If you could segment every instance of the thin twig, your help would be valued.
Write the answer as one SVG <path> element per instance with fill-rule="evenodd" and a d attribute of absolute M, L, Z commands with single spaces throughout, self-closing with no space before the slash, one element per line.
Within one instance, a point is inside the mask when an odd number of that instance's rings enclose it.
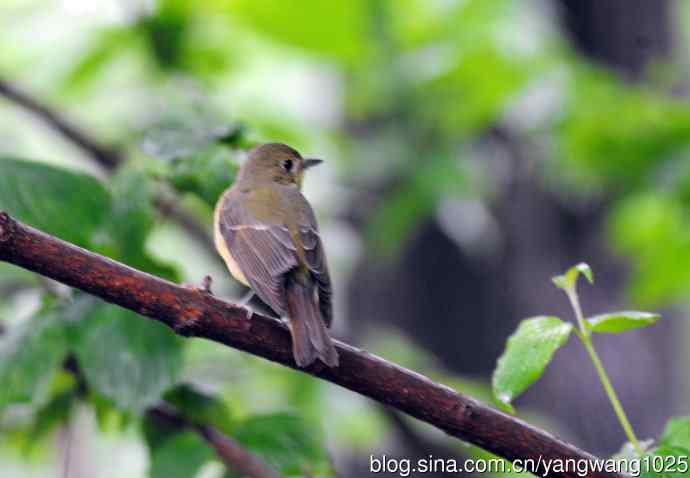
<path fill-rule="evenodd" d="M 68 140 L 77 146 L 106 169 L 113 170 L 122 159 L 121 154 L 113 148 L 102 145 L 90 135 L 76 126 L 56 111 L 48 107 L 6 80 L 0 79 L 0 94 L 17 105 L 31 112 L 41 119 Z"/>
<path fill-rule="evenodd" d="M 165 324 L 181 335 L 206 338 L 296 369 L 291 351 L 289 333 L 281 322 L 255 313 L 250 318 L 246 309 L 194 289 L 182 287 L 73 245 L 18 222 L 5 213 L 0 213 L 0 259 L 44 275 Z M 343 343 L 336 342 L 340 360 L 340 367 L 330 368 L 318 363 L 300 370 L 366 396 L 428 423 L 453 436 L 474 444 L 508 460 L 531 459 L 543 464 L 566 459 L 593 461 L 598 460 L 588 453 L 518 419 L 498 411 L 410 370 Z M 543 468 L 532 472 L 549 476 L 577 477 L 577 469 Z M 587 477 L 619 477 L 623 475 L 594 470 L 589 466 Z"/>
<path fill-rule="evenodd" d="M 62 478 L 70 478 L 70 471 L 72 448 L 72 443 L 74 430 L 73 429 L 74 423 L 68 422 L 65 427 L 63 437 L 65 442 L 63 450 L 64 456 L 63 466 L 62 471 Z"/>
<path fill-rule="evenodd" d="M 279 474 L 268 465 L 258 456 L 248 450 L 236 441 L 213 426 L 193 422 L 166 403 L 151 408 L 147 413 L 156 419 L 161 420 L 176 427 L 192 429 L 201 435 L 209 445 L 213 447 L 219 457 L 229 469 L 249 478 L 281 478 Z"/>
<path fill-rule="evenodd" d="M 193 421 L 167 403 L 163 402 L 147 409 L 147 414 L 152 417 L 178 428 L 188 428 L 198 433 L 215 451 L 219 459 L 230 469 L 250 478 L 280 478 L 280 475 L 276 472 L 258 456 L 254 454 L 213 426 Z M 62 366 L 76 378 L 78 395 L 84 398 L 88 392 L 86 381 L 75 355 L 69 355 Z M 71 442 L 71 425 L 67 425 L 68 436 L 67 449 L 64 469 L 69 471 L 69 446 Z M 68 471 L 64 471 L 63 477 L 68 478 Z"/>

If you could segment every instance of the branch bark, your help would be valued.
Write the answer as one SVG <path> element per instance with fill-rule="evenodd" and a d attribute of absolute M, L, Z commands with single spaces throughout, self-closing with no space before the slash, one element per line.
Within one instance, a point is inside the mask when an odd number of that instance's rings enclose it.
<path fill-rule="evenodd" d="M 23 224 L 4 213 L 0 213 L 0 259 L 46 276 L 163 323 L 181 335 L 209 339 L 296 369 L 291 352 L 289 333 L 281 322 L 256 313 L 250 318 L 246 309 L 193 289 L 185 288 L 75 246 Z M 500 412 L 416 373 L 376 356 L 338 341 L 336 345 L 340 356 L 340 366 L 332 369 L 317 363 L 301 371 L 359 393 L 428 423 L 455 437 L 477 445 L 508 460 L 529 459 L 545 463 L 568 459 L 594 461 L 595 457 L 518 419 Z M 575 468 L 558 472 L 552 468 L 547 471 L 543 466 L 534 472 L 548 476 L 577 477 Z M 593 470 L 589 467 L 589 477 L 621 477 L 625 476 Z"/>

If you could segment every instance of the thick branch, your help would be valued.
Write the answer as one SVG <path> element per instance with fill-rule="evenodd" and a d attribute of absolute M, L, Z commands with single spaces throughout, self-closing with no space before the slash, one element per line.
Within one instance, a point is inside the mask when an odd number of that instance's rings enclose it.
<path fill-rule="evenodd" d="M 249 318 L 245 309 L 200 292 L 179 286 L 67 243 L 23 224 L 2 213 L 0 217 L 0 259 L 39 273 L 166 324 L 181 335 L 207 338 L 296 369 L 291 352 L 289 333 L 279 321 L 256 314 Z M 331 369 L 317 363 L 302 371 L 356 392 L 397 409 L 443 430 L 453 436 L 474 444 L 510 460 L 531 458 L 545 461 L 569 459 L 582 460 L 597 460 L 593 456 L 515 418 L 498 411 L 414 372 L 346 344 L 337 343 L 341 366 Z M 559 474 L 552 468 L 548 476 L 577 477 L 575 469 Z M 590 477 L 617 476 L 590 470 Z"/>
<path fill-rule="evenodd" d="M 150 416 L 176 427 L 192 429 L 201 435 L 214 449 L 217 455 L 230 470 L 251 478 L 280 478 L 280 475 L 271 468 L 259 457 L 249 451 L 237 442 L 214 427 L 204 424 L 194 423 L 165 403 L 152 408 L 147 412 Z"/>

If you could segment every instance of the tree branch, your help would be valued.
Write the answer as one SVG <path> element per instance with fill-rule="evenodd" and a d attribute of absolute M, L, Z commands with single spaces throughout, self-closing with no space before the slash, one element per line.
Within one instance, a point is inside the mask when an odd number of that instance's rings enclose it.
<path fill-rule="evenodd" d="M 102 145 L 85 132 L 78 128 L 65 118 L 7 81 L 0 78 L 0 94 L 12 102 L 36 115 L 55 130 L 86 153 L 107 170 L 113 170 L 122 159 L 121 154 L 115 149 Z"/>
<path fill-rule="evenodd" d="M 175 429 L 185 428 L 196 432 L 215 450 L 216 454 L 229 470 L 237 472 L 249 478 L 281 478 L 281 476 L 272 469 L 258 456 L 254 454 L 213 426 L 195 422 L 184 415 L 169 404 L 163 401 L 146 410 L 147 415 Z M 77 385 L 77 392 L 80 397 L 85 397 L 88 392 L 88 385 L 75 355 L 69 355 L 62 366 L 75 377 Z"/>
<path fill-rule="evenodd" d="M 152 417 L 175 427 L 191 429 L 200 434 L 214 449 L 219 457 L 230 470 L 251 478 L 281 478 L 279 474 L 271 468 L 259 457 L 246 449 L 233 439 L 212 426 L 193 422 L 181 414 L 168 404 L 162 403 L 146 411 Z"/>
<path fill-rule="evenodd" d="M 293 368 L 297 368 L 292 357 L 289 334 L 282 322 L 255 313 L 250 319 L 247 310 L 196 290 L 185 288 L 80 248 L 18 222 L 5 213 L 0 213 L 0 259 L 46 276 L 168 325 L 180 335 L 206 338 Z M 336 342 L 341 366 L 331 369 L 317 362 L 302 371 L 356 392 L 397 409 L 438 428 L 453 436 L 479 446 L 509 460 L 530 458 L 541 463 L 569 459 L 595 461 L 595 457 L 520 420 L 500 412 L 421 375 L 351 346 Z M 558 472 L 552 467 L 547 474 L 543 468 L 532 472 L 550 476 L 577 477 L 575 468 Z M 588 477 L 623 477 L 615 474 L 593 471 L 590 466 Z"/>

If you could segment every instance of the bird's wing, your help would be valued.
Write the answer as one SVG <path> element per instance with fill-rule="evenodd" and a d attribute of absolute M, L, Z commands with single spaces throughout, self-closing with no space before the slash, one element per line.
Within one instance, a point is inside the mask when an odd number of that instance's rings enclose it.
<path fill-rule="evenodd" d="M 303 198 L 307 206 L 304 210 L 306 213 L 301 222 L 301 227 L 309 231 L 310 241 L 304 240 L 304 233 L 302 234 L 304 243 L 309 243 L 314 245 L 309 249 L 305 248 L 305 254 L 307 263 L 318 284 L 318 288 L 319 304 L 323 319 L 327 326 L 330 327 L 333 319 L 332 303 L 332 287 L 324 247 L 319 232 L 314 212 L 308 202 Z"/>
<path fill-rule="evenodd" d="M 289 194 L 291 203 L 301 205 L 298 209 L 302 213 L 297 219 L 301 238 L 304 245 L 304 251 L 305 261 L 308 268 L 318 285 L 318 291 L 319 305 L 322 317 L 327 326 L 330 327 L 333 315 L 332 310 L 332 287 L 324 249 L 314 211 L 309 203 L 299 190 L 292 190 Z"/>
<path fill-rule="evenodd" d="M 303 211 L 295 220 L 294 228 L 299 232 L 304 251 L 298 250 L 291 231 L 287 224 L 270 224 L 260 220 L 253 216 L 250 208 L 238 201 L 227 201 L 219 213 L 219 223 L 220 231 L 232 256 L 252 288 L 262 300 L 281 316 L 287 316 L 287 308 L 285 288 L 285 276 L 291 270 L 300 266 L 302 256 L 307 268 L 318 285 L 319 305 L 323 319 L 329 327 L 332 320 L 332 289 L 323 247 L 314 214 L 306 199 L 296 189 L 286 191 L 284 197 L 292 211 Z"/>
<path fill-rule="evenodd" d="M 307 205 L 306 215 L 300 221 L 298 227 L 303 246 L 305 262 L 308 269 L 318 286 L 319 305 L 324 322 L 330 327 L 332 320 L 332 288 L 323 245 L 319 233 L 317 224 L 311 208 Z M 288 227 L 271 228 L 272 235 L 282 246 L 291 250 L 297 260 L 299 254 Z"/>
<path fill-rule="evenodd" d="M 218 220 L 221 234 L 232 257 L 239 267 L 254 292 L 280 316 L 287 316 L 287 307 L 285 289 L 285 273 L 298 266 L 298 260 L 293 250 L 284 246 L 276 237 L 283 226 L 277 225 L 265 224 L 257 220 L 243 207 L 239 204 L 229 202 L 221 209 Z"/>
<path fill-rule="evenodd" d="M 310 268 L 315 275 L 319 286 L 319 303 L 323 319 L 327 326 L 330 327 L 333 319 L 332 302 L 332 287 L 329 273 L 326 261 L 324 249 L 320 238 L 318 238 L 317 244 L 311 258 L 307 255 Z"/>

